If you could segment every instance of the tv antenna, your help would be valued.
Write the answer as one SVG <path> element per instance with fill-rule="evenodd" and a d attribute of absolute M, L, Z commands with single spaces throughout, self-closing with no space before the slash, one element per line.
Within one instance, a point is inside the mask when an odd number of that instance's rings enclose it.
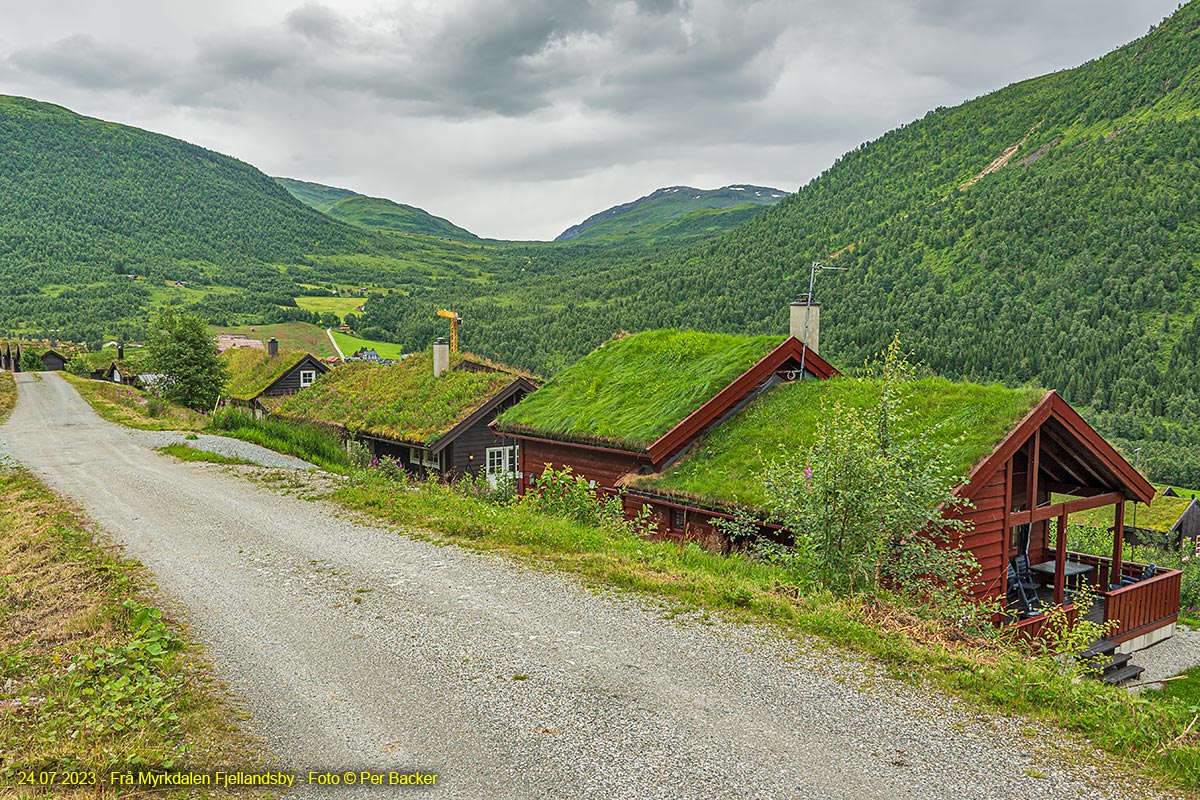
<path fill-rule="evenodd" d="M 805 321 L 804 325 L 802 347 L 802 355 L 800 367 L 800 380 L 804 381 L 807 349 L 807 340 L 809 329 L 809 322 L 816 274 L 821 270 L 840 271 L 847 271 L 846 267 L 837 267 L 825 265 L 820 262 L 815 261 L 811 263 L 809 289 L 806 298 Z"/>

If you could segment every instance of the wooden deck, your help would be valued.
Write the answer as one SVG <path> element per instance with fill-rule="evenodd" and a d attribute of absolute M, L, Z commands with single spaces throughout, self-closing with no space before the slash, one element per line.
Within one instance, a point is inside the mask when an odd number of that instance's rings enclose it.
<path fill-rule="evenodd" d="M 1176 622 L 1182 571 L 1158 567 L 1152 577 L 1117 589 L 1109 588 L 1112 559 L 1081 553 L 1069 552 L 1069 560 L 1092 565 L 1096 568 L 1086 576 L 1098 595 L 1096 604 L 1087 612 L 1084 618 L 1099 623 L 1113 621 L 1117 623 L 1115 631 L 1107 638 L 1115 642 L 1124 642 Z M 1037 615 L 1019 620 L 1016 607 L 1011 604 L 1009 608 L 1010 623 L 1034 635 L 1039 627 Z M 1121 569 L 1121 576 L 1136 578 L 1142 575 L 1147 565 L 1134 562 L 1124 562 Z M 1053 604 L 1053 591 L 1049 582 L 1038 591 L 1038 599 L 1043 608 Z M 1066 606 L 1074 603 L 1069 585 L 1064 599 Z M 1109 590 L 1101 592 L 1101 587 Z"/>

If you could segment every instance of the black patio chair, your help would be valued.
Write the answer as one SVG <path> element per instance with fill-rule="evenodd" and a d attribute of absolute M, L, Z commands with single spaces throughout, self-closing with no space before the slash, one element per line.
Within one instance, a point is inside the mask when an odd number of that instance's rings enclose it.
<path fill-rule="evenodd" d="M 1156 564 L 1153 563 L 1146 566 L 1142 574 L 1136 577 L 1125 576 L 1121 575 L 1119 584 L 1114 584 L 1110 587 L 1113 590 L 1134 584 L 1138 582 L 1146 580 L 1153 577 L 1156 573 L 1157 569 Z"/>
<path fill-rule="evenodd" d="M 1022 616 L 1031 616 L 1040 612 L 1040 602 L 1037 595 L 1036 589 L 1031 590 L 1021 582 L 1011 562 L 1008 567 L 1007 579 L 1008 589 L 1008 599 L 1017 604 Z"/>
<path fill-rule="evenodd" d="M 1018 580 L 1024 588 L 1035 592 L 1040 589 L 1042 584 L 1036 579 L 1033 573 L 1028 555 L 1022 554 L 1014 558 L 1011 565 L 1015 571 Z"/>

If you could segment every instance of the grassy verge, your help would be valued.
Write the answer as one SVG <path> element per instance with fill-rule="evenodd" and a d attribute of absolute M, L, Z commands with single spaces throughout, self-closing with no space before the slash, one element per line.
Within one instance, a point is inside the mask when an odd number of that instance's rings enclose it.
<path fill-rule="evenodd" d="M 4 422 L 11 413 L 15 406 L 16 398 L 16 389 L 15 380 L 11 372 L 0 370 L 0 423 Z"/>
<path fill-rule="evenodd" d="M 111 422 L 143 430 L 201 430 L 207 425 L 209 417 L 128 386 L 83 378 L 64 372 L 60 373 L 93 408 L 99 416 Z"/>
<path fill-rule="evenodd" d="M 1200 665 L 1182 673 L 1188 677 L 1178 680 L 1174 680 L 1164 683 L 1161 692 L 1161 697 L 1165 699 L 1173 699 L 1200 711 Z M 1155 697 L 1155 693 L 1146 692 L 1149 697 Z"/>
<path fill-rule="evenodd" d="M 206 668 L 175 627 L 139 593 L 143 577 L 137 565 L 111 557 L 66 505 L 26 471 L 0 466 L 0 676 L 0 786 L 13 787 L 20 796 L 71 791 L 64 787 L 38 788 L 20 784 L 23 772 L 50 772 L 95 775 L 96 784 L 77 788 L 72 796 L 111 797 L 116 791 L 106 784 L 110 772 L 209 772 L 232 765 L 255 770 L 263 759 L 238 728 Z M 235 796 L 215 789 L 209 793 L 157 791 L 155 797 Z"/>
<path fill-rule="evenodd" d="M 288 421 L 272 417 L 255 419 L 253 415 L 237 409 L 232 409 L 216 413 L 208 430 L 215 433 L 245 440 L 278 452 L 298 457 L 332 472 L 345 473 L 349 467 L 349 457 L 339 437 L 327 429 L 319 426 Z"/>
<path fill-rule="evenodd" d="M 228 465 L 252 465 L 257 462 L 246 459 L 228 456 L 198 449 L 181 443 L 174 443 L 161 447 L 155 448 L 158 452 L 162 452 L 183 461 L 212 463 Z"/>
<path fill-rule="evenodd" d="M 874 656 L 896 677 L 924 681 L 966 699 L 971 704 L 1001 712 L 1026 715 L 1087 738 L 1137 771 L 1182 786 L 1200 786 L 1200 735 L 1180 736 L 1197 709 L 1177 698 L 1136 696 L 1098 681 L 1076 679 L 1060 672 L 1052 658 L 1036 657 L 998 641 L 954 636 L 887 602 L 837 598 L 823 593 L 802 594 L 794 590 L 795 577 L 786 567 L 738 555 L 726 557 L 699 548 L 619 534 L 545 514 L 524 503 L 498 504 L 431 483 L 409 492 L 377 471 L 355 471 L 353 479 L 332 495 L 339 503 L 387 522 L 439 532 L 447 540 L 481 550 L 500 551 L 578 575 L 599 584 L 677 601 L 694 608 L 776 627 L 783 632 L 813 634 Z"/>

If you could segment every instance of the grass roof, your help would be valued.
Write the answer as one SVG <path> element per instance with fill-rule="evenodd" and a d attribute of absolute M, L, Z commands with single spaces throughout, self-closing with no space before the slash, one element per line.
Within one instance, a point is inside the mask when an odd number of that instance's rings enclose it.
<path fill-rule="evenodd" d="M 826 381 L 813 380 L 781 385 L 767 391 L 732 419 L 710 432 L 699 448 L 662 473 L 636 478 L 631 486 L 704 503 L 761 508 L 766 504 L 761 475 L 766 463 L 805 452 L 813 445 L 821 413 L 839 403 L 845 407 L 870 407 L 879 400 L 880 384 L 872 379 L 837 377 Z M 949 459 L 964 476 L 993 450 L 1045 395 L 1044 389 L 1019 389 L 954 382 L 941 378 L 926 378 L 905 383 L 900 410 L 913 413 L 912 424 L 936 431 L 935 437 L 949 445 Z"/>
<path fill-rule="evenodd" d="M 361 362 L 352 362 L 334 368 L 310 387 L 297 393 L 278 406 L 278 413 L 284 416 L 337 425 L 368 434 L 430 446 L 513 381 L 514 374 L 486 371 L 474 372 L 457 368 L 464 358 L 459 354 L 451 354 L 451 370 L 435 378 L 433 374 L 432 351 L 428 350 L 410 356 L 390 366 Z"/>
<path fill-rule="evenodd" d="M 553 377 L 545 386 L 499 417 L 498 426 L 504 430 L 553 436 L 557 438 L 641 450 L 663 435 L 783 341 L 782 336 L 745 336 L 672 330 L 659 330 L 613 339 Z"/>
<path fill-rule="evenodd" d="M 266 351 L 248 348 L 232 348 L 221 354 L 229 372 L 225 388 L 225 394 L 230 397 L 242 400 L 251 400 L 268 388 L 273 382 L 293 368 L 310 353 L 303 350 L 280 350 L 275 358 L 269 358 Z"/>
<path fill-rule="evenodd" d="M 101 350 L 78 354 L 72 359 L 83 365 L 87 370 L 106 369 L 112 362 L 118 361 L 117 354 L 119 350 L 115 347 L 106 347 Z M 126 344 L 125 351 L 126 358 L 119 362 L 134 371 L 140 371 L 145 358 L 145 351 L 141 348 L 132 348 Z"/>
<path fill-rule="evenodd" d="M 1193 501 L 1193 497 L 1177 497 L 1163 496 L 1159 489 L 1149 506 L 1126 501 L 1124 522 L 1126 526 L 1155 531 L 1168 532 Z M 1068 517 L 1071 523 L 1101 528 L 1111 528 L 1114 523 L 1114 506 L 1108 505 L 1097 508 L 1073 513 Z"/>

